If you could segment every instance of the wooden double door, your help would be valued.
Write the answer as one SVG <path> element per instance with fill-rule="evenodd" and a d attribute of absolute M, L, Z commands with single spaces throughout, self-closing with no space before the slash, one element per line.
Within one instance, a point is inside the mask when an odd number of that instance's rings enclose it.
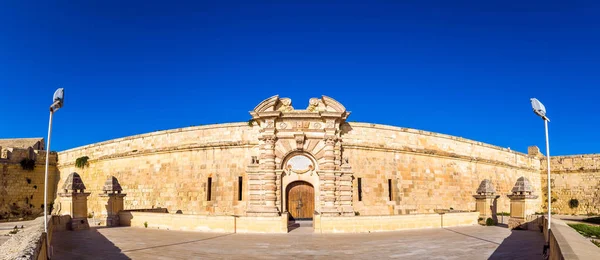
<path fill-rule="evenodd" d="M 291 220 L 312 220 L 314 212 L 314 203 L 315 199 L 314 194 L 314 190 L 313 186 L 309 183 L 304 181 L 297 181 L 289 184 L 286 190 L 287 198 L 287 202 L 286 204 L 287 210 Z"/>

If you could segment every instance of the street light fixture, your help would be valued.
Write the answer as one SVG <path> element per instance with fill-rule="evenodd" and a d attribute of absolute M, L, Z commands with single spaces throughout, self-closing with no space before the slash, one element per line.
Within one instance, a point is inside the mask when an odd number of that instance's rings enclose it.
<path fill-rule="evenodd" d="M 63 106 L 64 98 L 64 88 L 60 88 L 55 91 L 53 98 L 53 102 L 50 108 L 50 115 L 48 131 L 48 137 L 46 149 L 45 175 L 44 188 L 44 231 L 46 235 L 46 247 L 49 251 L 48 239 L 47 220 L 47 212 L 48 214 L 47 205 L 48 173 L 50 146 L 51 135 L 53 114 L 57 111 Z"/>
<path fill-rule="evenodd" d="M 550 120 L 546 115 L 546 110 L 544 105 L 540 101 L 535 98 L 530 99 L 534 113 L 539 116 L 544 120 L 545 128 L 546 147 L 547 165 L 547 196 L 548 202 L 547 200 L 548 206 L 548 235 L 551 228 L 551 196 L 550 173 L 550 153 L 549 146 L 548 127 L 548 123 Z"/>

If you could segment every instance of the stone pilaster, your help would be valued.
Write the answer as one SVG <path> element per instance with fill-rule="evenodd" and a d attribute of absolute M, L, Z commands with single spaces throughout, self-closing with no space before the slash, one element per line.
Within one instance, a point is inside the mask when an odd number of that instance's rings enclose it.
<path fill-rule="evenodd" d="M 355 214 L 353 209 L 352 198 L 352 181 L 353 177 L 351 167 L 345 159 L 341 167 L 342 173 L 340 177 L 339 187 L 340 193 L 339 191 L 340 197 L 339 195 L 340 205 L 340 211 L 343 216 L 354 216 Z"/>
<path fill-rule="evenodd" d="M 326 136 L 325 139 L 324 155 L 323 156 L 324 159 L 321 165 L 322 170 L 320 176 L 321 185 L 322 203 L 322 207 L 321 211 L 324 216 L 339 216 L 338 210 L 335 204 L 336 199 L 335 194 L 336 187 L 335 183 L 336 179 L 335 170 L 335 159 L 334 148 L 336 140 L 336 136 Z"/>
<path fill-rule="evenodd" d="M 250 173 L 254 176 L 250 179 L 252 185 L 254 185 L 253 194 L 254 196 L 251 195 L 251 200 L 254 200 L 248 212 L 249 215 L 260 216 L 276 216 L 280 214 L 276 204 L 277 197 L 276 194 L 277 186 L 276 182 L 277 178 L 276 174 L 275 151 L 275 143 L 277 139 L 274 135 L 264 135 L 262 138 L 263 143 L 261 149 L 261 156 L 259 164 L 259 170 L 254 173 Z M 257 203 L 257 194 L 260 198 L 260 203 Z M 255 189 L 257 185 L 260 189 Z"/>

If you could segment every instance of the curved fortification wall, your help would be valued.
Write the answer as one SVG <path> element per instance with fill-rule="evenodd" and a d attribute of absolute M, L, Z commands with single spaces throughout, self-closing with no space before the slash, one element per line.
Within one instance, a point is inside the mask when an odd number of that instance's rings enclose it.
<path fill-rule="evenodd" d="M 530 180 L 534 190 L 539 191 L 541 186 L 540 179 L 540 161 L 536 157 L 495 146 L 458 137 L 412 129 L 365 123 L 351 123 L 344 128 L 344 152 L 351 160 L 355 179 L 362 178 L 362 201 L 358 201 L 358 196 L 354 195 L 354 209 L 362 215 L 426 213 L 433 213 L 436 209 L 475 210 L 474 194 L 482 180 L 490 178 L 499 196 L 496 212 L 510 212 L 510 201 L 507 197 L 519 177 L 524 176 Z M 389 201 L 388 180 L 392 185 L 392 199 Z M 536 201 L 535 208 L 539 208 L 541 201 L 541 193 Z M 359 194 L 355 181 L 354 186 L 354 194 Z"/>
<path fill-rule="evenodd" d="M 88 212 L 102 212 L 105 205 L 100 196 L 105 181 L 112 175 L 118 179 L 125 194 L 125 209 L 145 209 L 162 207 L 173 213 L 179 210 L 186 214 L 231 215 L 245 215 L 248 208 L 249 190 L 246 168 L 252 163 L 252 156 L 259 156 L 259 126 L 242 123 L 229 123 L 162 131 L 112 140 L 63 151 L 58 154 L 58 167 L 60 171 L 59 192 L 68 174 L 78 172 L 91 195 L 88 201 Z M 361 215 L 390 215 L 433 212 L 437 209 L 475 210 L 475 200 L 472 196 L 483 179 L 491 179 L 498 195 L 498 212 L 509 212 L 509 201 L 507 195 L 519 177 L 524 176 L 530 180 L 536 191 L 541 191 L 540 162 L 538 158 L 506 149 L 456 137 L 411 129 L 364 123 L 344 123 L 341 127 L 342 153 L 353 169 L 352 196 L 354 211 Z M 83 168 L 74 167 L 76 159 L 83 156 L 89 156 L 88 166 Z M 242 195 L 240 200 L 238 185 L 241 176 L 242 183 Z M 209 197 L 207 186 L 209 176 L 212 184 Z M 540 207 L 542 193 L 538 195 L 536 208 Z M 358 190 L 358 178 L 361 178 L 361 196 Z M 391 201 L 388 187 L 390 179 L 392 188 Z"/>
<path fill-rule="evenodd" d="M 88 211 L 97 213 L 103 210 L 104 204 L 98 195 L 102 193 L 104 182 L 111 176 L 116 177 L 126 194 L 124 209 L 145 209 L 163 207 L 174 213 L 179 209 L 185 214 L 243 214 L 246 206 L 244 202 L 237 200 L 237 177 L 245 175 L 245 166 L 251 150 L 258 144 L 257 133 L 245 123 L 232 123 L 176 129 L 132 136 L 89 145 L 60 152 L 58 156 L 60 175 L 58 190 L 60 190 L 67 176 L 73 172 L 79 173 L 90 195 L 88 199 Z M 76 159 L 83 156 L 89 156 L 88 166 L 82 169 L 75 166 Z M 212 178 L 211 200 L 207 201 L 206 179 Z"/>

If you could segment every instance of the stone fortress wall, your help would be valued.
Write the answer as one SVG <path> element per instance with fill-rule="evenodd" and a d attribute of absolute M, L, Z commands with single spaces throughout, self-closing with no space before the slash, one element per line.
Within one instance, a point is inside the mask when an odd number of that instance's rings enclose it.
<path fill-rule="evenodd" d="M 24 147 L 17 142 L 25 139 L 22 139 L 16 142 L 7 142 L 5 138 L 1 143 L 7 146 L 0 148 L 0 219 L 36 216 L 43 212 L 44 194 L 44 181 L 46 150 L 35 150 L 31 147 L 27 148 L 21 148 Z M 54 200 L 56 192 L 56 185 L 59 173 L 56 164 L 57 154 L 53 151 L 49 156 L 49 162 L 48 181 L 50 184 L 48 188 L 48 200 L 50 203 Z M 30 159 L 34 161 L 34 166 L 33 170 L 24 169 L 21 164 L 22 159 Z M 40 138 L 33 147 L 43 149 L 43 139 Z"/>
<path fill-rule="evenodd" d="M 88 199 L 88 211 L 96 214 L 102 211 L 104 205 L 99 196 L 105 181 L 111 176 L 115 176 L 126 194 L 124 209 L 134 209 L 167 208 L 172 214 L 179 210 L 186 214 L 204 214 L 211 215 L 244 214 L 246 207 L 245 201 L 237 201 L 238 176 L 245 178 L 245 168 L 252 149 L 258 145 L 256 133 L 247 123 L 235 123 L 192 127 L 162 131 L 116 139 L 59 152 L 60 181 L 58 185 L 60 189 L 68 175 L 73 172 L 79 173 L 90 195 Z M 75 166 L 76 158 L 89 156 L 88 165 L 82 169 Z M 207 197 L 207 182 L 209 176 L 212 180 L 211 201 Z M 243 188 L 243 198 L 248 198 L 247 188 Z"/>
<path fill-rule="evenodd" d="M 539 172 L 540 163 L 538 158 L 507 149 L 453 136 L 412 129 L 364 123 L 350 123 L 344 138 L 345 153 L 349 154 L 352 164 L 355 178 L 363 178 L 363 201 L 359 202 L 355 194 L 354 209 L 364 215 L 426 213 L 433 213 L 436 209 L 475 210 L 475 200 L 473 196 L 479 185 L 485 179 L 490 179 L 499 196 L 497 203 L 497 212 L 510 212 L 510 201 L 507 197 L 519 177 L 527 177 L 535 190 L 540 190 L 541 184 Z M 388 179 L 392 181 L 392 201 L 389 200 Z M 535 203 L 537 208 L 540 204 L 542 199 L 538 198 Z M 354 194 L 358 192 L 355 181 Z"/>
<path fill-rule="evenodd" d="M 102 193 L 102 186 L 109 176 L 115 176 L 119 181 L 125 194 L 125 209 L 142 209 L 162 207 L 173 213 L 179 210 L 186 214 L 229 215 L 244 215 L 248 208 L 249 189 L 246 168 L 251 162 L 250 157 L 258 156 L 259 128 L 245 123 L 232 123 L 175 129 L 122 138 L 76 148 L 59 153 L 60 187 L 71 172 L 79 173 L 91 195 L 88 202 L 89 212 L 101 212 L 103 204 L 98 195 Z M 354 178 L 352 182 L 354 211 L 361 215 L 392 215 L 418 213 L 432 213 L 438 209 L 475 210 L 475 200 L 472 196 L 483 179 L 490 179 L 500 196 L 498 203 L 498 212 L 509 212 L 509 201 L 506 197 L 518 178 L 523 176 L 529 179 L 536 190 L 541 190 L 540 163 L 538 158 L 506 149 L 456 137 L 411 129 L 363 123 L 347 123 L 342 126 L 343 151 L 352 167 Z M 89 156 L 89 166 L 82 169 L 75 167 L 75 160 L 83 156 Z M 242 177 L 243 183 L 242 200 L 238 200 L 238 177 Z M 212 181 L 211 200 L 207 198 L 207 181 L 210 176 Z M 362 188 L 361 202 L 358 195 L 358 178 L 361 178 Z M 388 180 L 392 180 L 392 201 L 389 200 Z M 536 202 L 539 208 L 541 201 L 540 197 Z"/>
<path fill-rule="evenodd" d="M 552 199 L 552 211 L 561 214 L 600 214 L 600 154 L 585 154 L 587 155 L 554 156 L 550 156 Z M 544 197 L 543 200 L 547 201 L 547 161 L 544 156 L 541 161 L 542 193 Z M 576 204 L 571 204 L 571 200 L 576 200 Z M 545 212 L 546 210 L 545 202 L 542 206 Z"/>

